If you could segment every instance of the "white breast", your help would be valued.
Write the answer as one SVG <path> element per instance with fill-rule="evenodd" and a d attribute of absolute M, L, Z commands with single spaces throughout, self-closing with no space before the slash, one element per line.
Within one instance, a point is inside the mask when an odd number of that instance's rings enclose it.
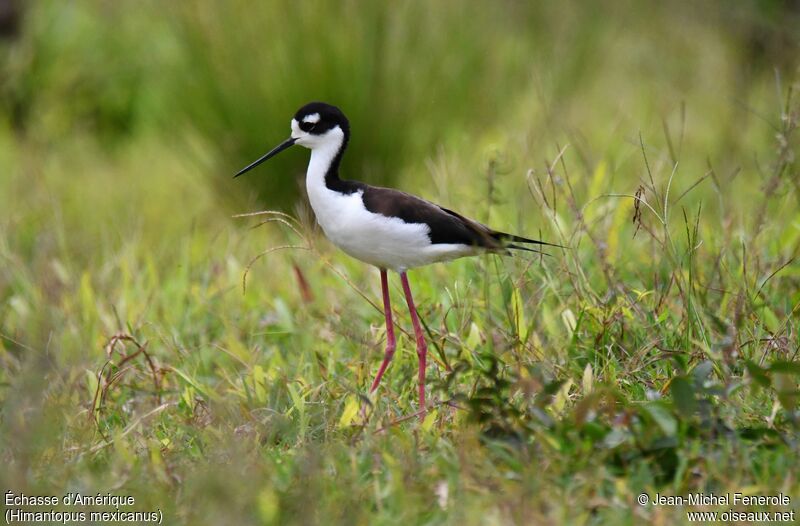
<path fill-rule="evenodd" d="M 461 244 L 432 244 L 428 235 L 430 228 L 426 223 L 406 223 L 398 218 L 388 217 L 368 211 L 363 204 L 361 191 L 350 194 L 344 194 L 328 189 L 325 184 L 325 174 L 341 143 L 335 144 L 329 146 L 321 145 L 313 149 L 306 179 L 306 184 L 309 200 L 318 222 L 329 239 L 338 247 L 353 257 L 373 265 L 398 271 L 476 253 L 475 247 Z"/>

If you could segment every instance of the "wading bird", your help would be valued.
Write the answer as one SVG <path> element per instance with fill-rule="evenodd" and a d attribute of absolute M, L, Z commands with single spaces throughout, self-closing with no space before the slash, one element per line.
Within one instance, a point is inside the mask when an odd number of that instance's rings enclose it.
<path fill-rule="evenodd" d="M 427 347 L 413 299 L 407 275 L 407 269 L 485 252 L 508 253 L 508 249 L 531 250 L 514 243 L 561 246 L 497 231 L 448 209 L 409 194 L 393 189 L 371 186 L 361 182 L 344 180 L 339 177 L 339 167 L 350 137 L 349 121 L 337 107 L 321 102 L 312 102 L 299 109 L 291 122 L 291 136 L 266 154 L 238 172 L 234 177 L 238 177 L 295 144 L 312 150 L 306 176 L 306 187 L 310 203 L 319 224 L 330 241 L 352 257 L 378 267 L 380 271 L 387 340 L 384 357 L 370 390 L 375 391 L 396 349 L 388 285 L 387 268 L 399 273 L 415 334 L 419 366 L 419 401 L 421 415 L 425 412 L 425 380 Z"/>

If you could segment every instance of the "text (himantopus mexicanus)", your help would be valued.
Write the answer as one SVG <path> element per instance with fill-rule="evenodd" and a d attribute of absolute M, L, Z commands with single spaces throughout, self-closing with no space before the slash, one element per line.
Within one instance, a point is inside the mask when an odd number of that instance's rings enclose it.
<path fill-rule="evenodd" d="M 340 179 L 338 169 L 350 137 L 349 121 L 337 107 L 322 102 L 312 102 L 299 109 L 291 122 L 291 137 L 237 173 L 234 177 L 241 175 L 295 144 L 310 148 L 311 154 L 306 176 L 306 186 L 310 204 L 323 231 L 334 244 L 353 257 L 380 268 L 380 272 L 387 338 L 384 358 L 370 390 L 376 389 L 395 352 L 396 343 L 394 334 L 387 275 L 387 268 L 399 273 L 415 334 L 419 366 L 419 401 L 421 414 L 425 412 L 425 380 L 427 347 L 411 292 L 407 275 L 408 269 L 433 263 L 486 252 L 506 253 L 509 249 L 531 250 L 513 243 L 561 246 L 497 231 L 457 213 L 412 195 L 397 190 L 372 186 L 359 182 Z"/>

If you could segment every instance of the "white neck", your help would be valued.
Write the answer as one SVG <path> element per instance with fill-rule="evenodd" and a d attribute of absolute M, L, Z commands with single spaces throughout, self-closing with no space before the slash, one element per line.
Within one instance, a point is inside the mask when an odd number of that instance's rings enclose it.
<path fill-rule="evenodd" d="M 340 129 L 336 128 L 327 133 L 318 144 L 313 146 L 306 176 L 306 185 L 310 198 L 312 193 L 318 194 L 320 192 L 327 190 L 325 183 L 325 177 L 342 144 L 344 136 Z M 312 197 L 312 207 L 314 205 Z"/>

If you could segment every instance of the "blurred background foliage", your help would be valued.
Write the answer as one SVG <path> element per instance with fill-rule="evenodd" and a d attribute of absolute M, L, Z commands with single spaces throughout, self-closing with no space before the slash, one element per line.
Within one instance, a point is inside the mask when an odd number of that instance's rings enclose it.
<path fill-rule="evenodd" d="M 634 507 L 638 491 L 771 490 L 797 487 L 797 307 L 800 303 L 800 183 L 797 172 L 800 2 L 790 0 L 534 2 L 512 1 L 218 1 L 0 0 L 0 461 L 2 486 L 47 495 L 57 488 L 135 493 L 142 509 L 160 506 L 178 523 L 599 523 L 673 523 L 679 510 Z M 401 187 L 491 224 L 571 246 L 555 258 L 476 258 L 414 271 L 414 286 L 431 339 L 431 398 L 441 404 L 422 425 L 402 418 L 414 410 L 414 344 L 401 329 L 398 352 L 364 427 L 357 423 L 365 390 L 381 354 L 383 337 L 375 271 L 333 250 L 308 229 L 260 228 L 231 214 L 265 208 L 289 210 L 308 226 L 301 181 L 308 153 L 298 148 L 234 182 L 231 174 L 286 137 L 295 108 L 314 98 L 339 105 L 351 119 L 354 136 L 343 168 L 346 177 Z M 312 252 L 273 253 L 252 268 L 246 294 L 240 285 L 249 261 L 267 247 L 307 243 Z M 650 208 L 636 209 L 630 196 L 639 190 Z M 401 302 L 395 301 L 400 328 L 409 328 Z"/>
<path fill-rule="evenodd" d="M 795 2 L 753 1 L 724 5 L 712 2 L 643 3 L 635 2 L 557 3 L 503 2 L 399 2 L 389 8 L 380 2 L 197 2 L 17 2 L 5 0 L 5 5 L 17 6 L 19 28 L 4 38 L 0 87 L 0 109 L 16 130 L 35 141 L 57 141 L 76 132 L 90 134 L 108 148 L 137 134 L 154 132 L 178 148 L 198 136 L 215 164 L 203 184 L 213 184 L 226 196 L 234 186 L 223 177 L 285 137 L 293 110 L 310 100 L 326 100 L 341 106 L 354 123 L 355 137 L 345 167 L 348 176 L 389 184 L 406 170 L 420 171 L 426 159 L 455 135 L 473 137 L 476 131 L 503 126 L 520 113 L 520 99 L 535 93 L 549 118 L 536 139 L 546 141 L 563 129 L 570 134 L 583 134 L 588 110 L 604 112 L 611 123 L 631 116 L 639 126 L 693 95 L 719 101 L 719 94 L 746 99 L 753 84 L 791 67 L 799 50 L 796 36 L 799 10 Z M 302 153 L 293 152 L 247 182 L 271 208 L 291 208 L 303 170 Z M 736 140 L 737 128 L 731 125 L 729 140 Z M 595 101 L 591 109 L 580 103 L 587 99 Z"/>

